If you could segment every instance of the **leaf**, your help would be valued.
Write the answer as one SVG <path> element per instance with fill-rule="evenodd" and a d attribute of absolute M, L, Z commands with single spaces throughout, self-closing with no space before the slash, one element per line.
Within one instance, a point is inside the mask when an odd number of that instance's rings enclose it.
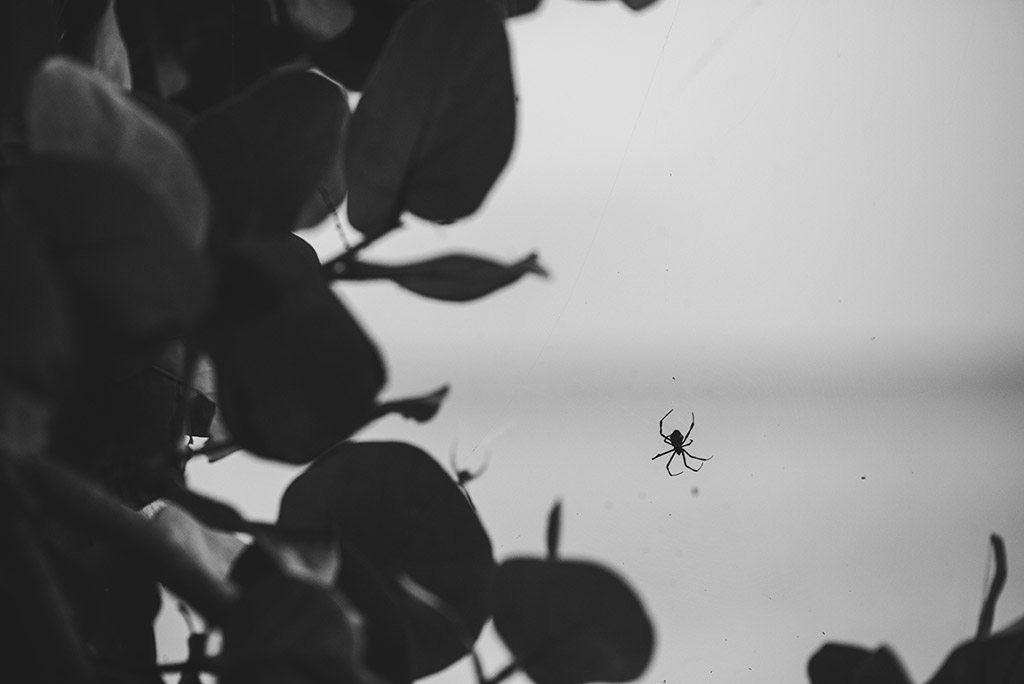
<path fill-rule="evenodd" d="M 808 664 L 808 674 L 812 684 L 911 684 L 895 654 L 885 645 L 872 652 L 859 646 L 834 643 L 826 643 L 812 657 Z"/>
<path fill-rule="evenodd" d="M 351 225 L 370 238 L 395 228 L 404 210 L 436 222 L 450 222 L 473 213 L 480 206 L 510 156 L 515 133 L 515 101 L 508 42 L 502 22 L 490 4 L 476 0 L 420 0 L 403 13 L 374 68 L 351 124 L 347 162 L 349 185 L 348 213 Z"/>
<path fill-rule="evenodd" d="M 87 41 L 80 55 L 87 63 L 95 67 L 97 71 L 113 83 L 127 90 L 131 89 L 132 85 L 130 68 L 127 51 L 116 18 L 113 0 L 105 0 L 106 9 L 88 34 Z"/>
<path fill-rule="evenodd" d="M 338 592 L 309 584 L 282 574 L 270 557 L 258 545 L 246 550 L 236 563 L 231 578 L 242 587 L 243 597 L 231 611 L 224 623 L 224 643 L 220 681 L 226 684 L 244 683 L 249 684 L 372 684 L 380 681 L 361 666 L 364 643 L 360 618 L 351 603 Z"/>
<path fill-rule="evenodd" d="M 111 165 L 125 173 L 159 206 L 169 224 L 193 247 L 205 242 L 209 216 L 208 200 L 192 159 L 175 133 L 96 71 L 62 56 L 56 56 L 46 61 L 33 79 L 26 107 L 27 140 L 30 151 L 36 155 L 59 156 Z"/>
<path fill-rule="evenodd" d="M 296 229 L 300 211 L 327 173 L 338 152 L 349 111 L 345 95 L 337 85 L 319 75 L 309 72 L 286 72 L 273 75 L 199 119 L 186 136 L 231 236 L 273 232 L 281 233 Z"/>
<path fill-rule="evenodd" d="M 284 6 L 291 20 L 292 27 L 306 38 L 316 42 L 322 42 L 334 38 L 349 28 L 354 19 L 355 13 L 351 3 L 346 0 L 284 0 Z"/>
<path fill-rule="evenodd" d="M 654 4 L 658 0 L 622 0 L 629 8 L 635 11 L 639 11 L 644 9 Z"/>
<path fill-rule="evenodd" d="M 216 372 L 216 398 L 229 431 L 238 444 L 261 457 L 293 463 L 306 463 L 365 424 L 384 381 L 384 367 L 376 347 L 323 280 L 316 254 L 309 244 L 293 234 L 259 236 L 234 242 L 220 257 L 223 288 L 204 335 Z"/>
<path fill-rule="evenodd" d="M 535 12 L 539 6 L 542 0 L 498 0 L 504 7 L 507 18 L 511 18 L 521 16 Z"/>
<path fill-rule="evenodd" d="M 968 641 L 960 645 L 949 655 L 936 674 L 929 680 L 927 684 L 1015 684 L 1024 680 L 1024 617 L 1005 629 L 986 638 Z"/>
<path fill-rule="evenodd" d="M 437 413 L 450 388 L 447 384 L 430 393 L 417 397 L 411 397 L 403 399 L 390 401 L 378 404 L 374 412 L 375 418 L 390 413 L 398 413 L 407 418 L 422 423 L 431 420 Z"/>
<path fill-rule="evenodd" d="M 354 18 L 347 30 L 328 42 L 312 46 L 310 54 L 316 67 L 351 90 L 363 90 L 370 73 L 398 19 L 415 0 L 350 0 L 354 13 Z"/>
<path fill-rule="evenodd" d="M 499 635 L 527 675 L 538 684 L 579 684 L 596 681 L 623 682 L 638 678 L 648 666 L 653 649 L 654 636 L 652 624 L 639 599 L 625 581 L 607 569 L 591 563 L 572 561 L 553 562 L 530 558 L 513 558 L 498 566 L 493 588 L 494 623 Z"/>
<path fill-rule="evenodd" d="M 55 274 L 35 236 L 31 235 L 15 207 L 0 202 L 0 318 L 4 323 L 4 332 L 0 337 L 0 380 L 45 395 L 57 395 L 71 362 L 71 341 L 64 300 Z"/>
<path fill-rule="evenodd" d="M 547 559 L 551 561 L 557 560 L 561 531 L 561 501 L 556 501 L 550 511 L 548 516 L 546 540 L 547 554 Z"/>
<path fill-rule="evenodd" d="M 207 262 L 174 228 L 163 208 L 125 171 L 109 164 L 75 159 L 37 157 L 23 168 L 18 187 L 27 208 L 27 214 L 44 237 L 46 247 L 81 324 L 132 340 L 163 339 L 190 329 L 204 312 L 210 299 L 211 276 Z"/>
<path fill-rule="evenodd" d="M 529 272 L 546 278 L 547 272 L 538 264 L 537 255 L 533 253 L 515 263 L 506 265 L 476 256 L 457 254 L 448 255 L 427 260 L 399 265 L 386 265 L 360 261 L 345 262 L 337 261 L 333 271 L 336 278 L 356 280 L 385 278 L 412 292 L 435 299 L 449 301 L 470 301 L 487 295 L 515 282 Z"/>
<path fill-rule="evenodd" d="M 311 467 L 293 481 L 282 498 L 278 524 L 287 528 L 312 529 L 333 528 L 344 545 L 352 546 L 373 566 L 397 597 L 410 631 L 413 657 L 413 676 L 417 679 L 440 670 L 464 656 L 488 617 L 487 592 L 494 565 L 490 541 L 474 511 L 446 472 L 432 457 L 414 446 L 397 442 L 343 442 L 318 458 Z M 399 589 L 396 578 L 406 575 L 448 605 L 450 613 L 441 614 Z M 451 623 L 454 615 L 459 624 Z"/>

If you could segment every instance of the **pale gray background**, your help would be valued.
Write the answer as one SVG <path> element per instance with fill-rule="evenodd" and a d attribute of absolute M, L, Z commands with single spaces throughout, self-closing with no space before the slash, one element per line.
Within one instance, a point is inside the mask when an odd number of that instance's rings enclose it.
<path fill-rule="evenodd" d="M 657 651 L 641 682 L 801 682 L 808 657 L 827 639 L 895 647 L 916 682 L 928 678 L 951 647 L 973 633 L 982 597 L 989 532 L 1001 532 L 1009 548 L 1010 578 L 997 615 L 997 627 L 1024 613 L 1024 267 L 1024 3 L 1019 0 L 664 0 L 639 15 L 619 5 L 547 0 L 539 14 L 510 23 L 521 115 L 515 157 L 481 213 L 470 221 L 441 229 L 414 222 L 366 255 L 397 260 L 459 250 L 513 260 L 536 248 L 555 277 L 532 279 L 473 305 L 426 301 L 386 283 L 347 286 L 342 296 L 383 348 L 391 373 L 387 397 L 421 393 L 451 381 L 453 390 L 437 419 L 425 426 L 389 417 L 359 437 L 411 440 L 446 463 L 453 444 L 466 467 L 490 457 L 490 469 L 471 491 L 500 557 L 542 551 L 545 514 L 556 497 L 564 499 L 564 554 L 601 560 L 631 579 L 657 624 Z M 191 469 L 195 486 L 233 501 L 253 517 L 273 519 L 279 494 L 295 470 L 236 457 Z M 697 416 L 692 452 L 716 457 L 700 473 L 671 478 L 649 457 L 663 449 L 657 420 L 672 407 L 668 431 Z M 180 658 L 181 620 L 171 610 L 159 621 L 165 659 Z M 480 649 L 490 673 L 506 659 L 489 629 Z M 469 666 L 462 662 L 431 680 L 432 684 L 471 683 Z M 336 253 L 340 243 L 330 227 L 311 236 L 324 255 Z"/>

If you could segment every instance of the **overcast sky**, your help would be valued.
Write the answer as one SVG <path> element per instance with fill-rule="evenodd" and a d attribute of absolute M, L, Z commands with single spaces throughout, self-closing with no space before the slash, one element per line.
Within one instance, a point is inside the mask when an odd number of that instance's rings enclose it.
<path fill-rule="evenodd" d="M 465 250 L 512 261 L 536 249 L 554 277 L 534 279 L 468 306 L 430 302 L 386 284 L 359 284 L 339 290 L 388 358 L 390 396 L 424 392 L 451 381 L 453 390 L 438 419 L 424 426 L 386 418 L 363 436 L 411 440 L 446 462 L 453 444 L 468 466 L 490 456 L 490 469 L 472 488 L 499 558 L 542 551 L 545 512 L 557 496 L 566 502 L 565 554 L 601 560 L 631 578 L 659 630 L 657 653 L 642 682 L 804 682 L 806 660 L 826 639 L 893 646 L 917 682 L 931 674 L 954 643 L 971 635 L 980 609 L 988 533 L 1001 532 L 1009 546 L 1010 576 L 996 626 L 1024 613 L 1024 345 L 1024 4 L 1016 0 L 824 1 L 663 0 L 638 15 L 619 4 L 546 0 L 540 13 L 511 23 L 521 125 L 512 162 L 479 215 L 450 227 L 411 224 L 366 254 L 383 261 Z M 194 484 L 233 499 L 253 515 L 273 518 L 285 470 L 234 457 L 193 471 Z M 657 420 L 675 408 L 665 429 L 684 428 L 696 413 L 693 453 L 716 456 L 701 472 L 670 479 L 653 455 L 663 449 Z M 489 635 L 481 648 L 489 672 L 505 664 L 498 643 Z M 464 663 L 436 677 L 436 684 L 472 681 Z M 339 246 L 329 228 L 312 238 L 325 255 Z"/>

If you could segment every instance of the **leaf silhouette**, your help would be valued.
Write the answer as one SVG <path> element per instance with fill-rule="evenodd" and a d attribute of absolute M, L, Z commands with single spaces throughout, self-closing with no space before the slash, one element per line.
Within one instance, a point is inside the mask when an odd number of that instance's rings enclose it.
<path fill-rule="evenodd" d="M 445 470 L 431 456 L 414 446 L 397 442 L 343 442 L 318 458 L 311 467 L 293 481 L 282 498 L 278 524 L 287 528 L 334 529 L 344 544 L 353 546 L 376 570 L 397 597 L 410 631 L 415 679 L 440 670 L 466 654 L 466 640 L 474 641 L 488 616 L 486 601 L 487 588 L 494 566 L 490 541 L 475 513 Z M 444 602 L 451 614 L 440 614 L 399 588 L 398 576 L 408 577 Z M 454 615 L 460 624 L 451 623 Z"/>
<path fill-rule="evenodd" d="M 808 674 L 812 684 L 911 684 L 895 654 L 888 647 L 883 646 L 873 651 L 857 646 L 834 643 L 827 643 L 814 654 L 808 664 Z"/>
<path fill-rule="evenodd" d="M 170 336 L 190 329 L 207 309 L 213 285 L 208 262 L 175 228 L 160 204 L 123 170 L 109 164 L 68 158 L 36 157 L 22 169 L 18 190 L 26 205 L 28 217 L 44 236 L 45 246 L 65 286 L 65 290 L 79 314 L 77 321 L 93 330 L 103 328 L 123 337 L 145 340 Z"/>
<path fill-rule="evenodd" d="M 294 463 L 306 463 L 365 424 L 384 379 L 384 368 L 377 349 L 323 279 L 315 252 L 304 240 L 292 234 L 259 236 L 234 242 L 219 257 L 223 277 L 217 305 L 204 334 L 215 369 L 218 403 L 230 433 L 237 443 L 262 457 Z"/>
<path fill-rule="evenodd" d="M 347 167 L 349 190 L 348 213 L 351 225 L 366 236 L 377 236 L 396 227 L 404 210 L 431 221 L 452 222 L 477 210 L 507 162 L 515 135 L 515 98 L 507 38 L 501 21 L 491 4 L 474 0 L 423 0 L 412 5 L 398 21 L 376 65 L 354 115 L 349 136 Z"/>
<path fill-rule="evenodd" d="M 487 295 L 514 283 L 527 273 L 531 273 L 546 277 L 548 272 L 540 266 L 536 254 L 531 254 L 517 262 L 507 265 L 472 255 L 452 254 L 417 262 L 395 265 L 386 265 L 363 261 L 344 262 L 339 260 L 333 263 L 333 272 L 336 278 L 356 280 L 377 279 L 389 279 L 406 289 L 426 297 L 448 301 L 471 301 Z"/>
<path fill-rule="evenodd" d="M 46 61 L 33 78 L 26 104 L 27 141 L 30 151 L 37 155 L 60 156 L 105 163 L 125 171 L 158 204 L 172 226 L 194 247 L 205 242 L 209 218 L 208 198 L 191 157 L 177 134 L 98 72 L 63 56 L 55 56 Z"/>
<path fill-rule="evenodd" d="M 309 72 L 285 72 L 272 75 L 198 120 L 186 136 L 222 215 L 228 235 L 235 237 L 257 233 L 286 232 L 296 228 L 301 209 L 311 199 L 339 153 L 341 136 L 350 112 L 344 94 L 337 85 L 319 75 Z"/>
<path fill-rule="evenodd" d="M 498 568 L 493 585 L 494 624 L 500 636 L 527 675 L 538 684 L 581 684 L 594 681 L 621 682 L 638 678 L 646 668 L 653 650 L 653 627 L 639 599 L 626 582 L 606 568 L 582 561 L 553 561 L 529 558 L 514 558 L 503 562 Z"/>

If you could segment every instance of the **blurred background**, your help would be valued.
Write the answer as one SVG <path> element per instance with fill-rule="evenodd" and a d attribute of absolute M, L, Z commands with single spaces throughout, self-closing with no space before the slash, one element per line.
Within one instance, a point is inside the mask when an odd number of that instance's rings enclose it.
<path fill-rule="evenodd" d="M 367 251 L 367 259 L 400 261 L 459 250 L 511 262 L 536 249 L 552 278 L 529 278 L 481 301 L 461 305 L 429 301 L 385 283 L 344 285 L 338 292 L 381 347 L 390 370 L 386 398 L 426 393 L 447 382 L 453 387 L 437 418 L 425 425 L 388 417 L 360 433 L 360 439 L 404 439 L 466 469 L 490 464 L 470 489 L 499 558 L 543 552 L 546 511 L 563 500 L 563 555 L 598 560 L 624 574 L 642 597 L 657 627 L 656 653 L 641 682 L 806 682 L 806 661 L 825 640 L 894 647 L 915 682 L 930 676 L 955 644 L 973 635 L 985 588 L 989 533 L 1001 533 L 1008 544 L 1009 580 L 996 613 L 996 629 L 1024 614 L 1024 4 L 1017 0 L 664 0 L 636 14 L 621 4 L 546 0 L 537 14 L 510 22 L 521 117 L 514 158 L 480 213 L 451 227 L 414 222 Z M 232 502 L 255 519 L 274 520 L 279 495 L 297 470 L 236 454 L 218 463 L 195 462 L 189 472 L 194 487 Z M 700 472 L 668 477 L 657 422 L 671 408 L 665 433 L 696 420 L 690 452 L 713 459 Z M 183 658 L 184 622 L 170 604 L 158 622 L 163 660 Z M 508 657 L 490 628 L 479 647 L 488 674 L 504 665 Z M 330 224 L 306 234 L 326 258 L 341 250 L 341 240 Z M 470 684 L 472 670 L 465 661 L 429 679 L 430 684 Z"/>

